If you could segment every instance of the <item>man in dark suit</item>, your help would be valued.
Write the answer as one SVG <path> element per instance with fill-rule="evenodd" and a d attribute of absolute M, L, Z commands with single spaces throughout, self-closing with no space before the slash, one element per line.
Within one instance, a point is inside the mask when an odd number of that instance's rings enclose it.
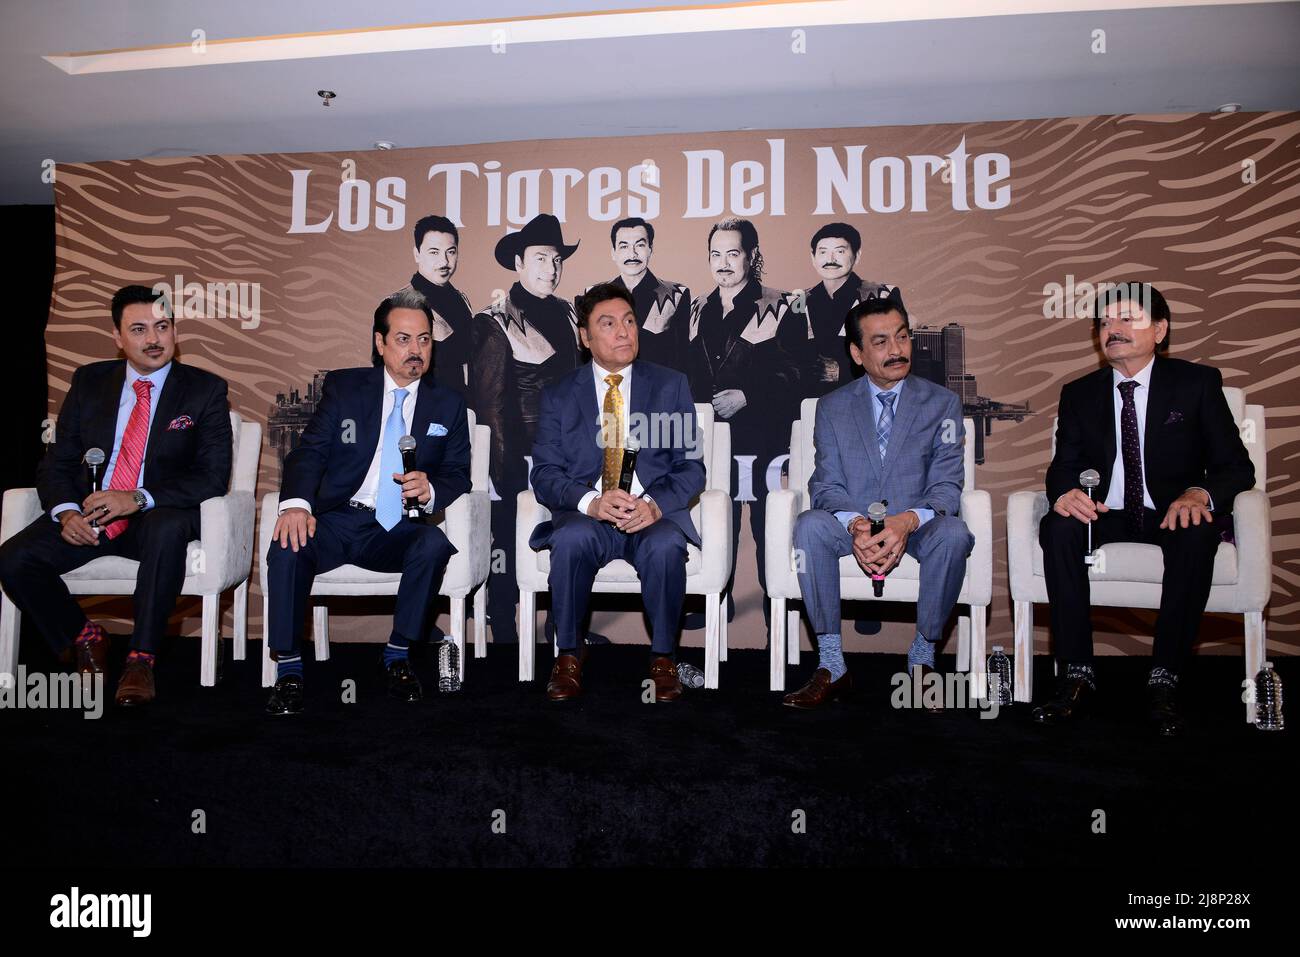
<path fill-rule="evenodd" d="M 37 476 L 43 515 L 0 548 L 0 583 L 57 653 L 74 655 L 78 672 L 87 677 L 104 674 L 108 642 L 103 628 L 87 619 L 59 576 L 102 556 L 120 556 L 140 562 L 134 599 L 135 625 L 127 661 L 116 692 L 117 705 L 144 705 L 155 698 L 153 662 L 185 577 L 187 544 L 200 535 L 200 502 L 227 492 L 232 464 L 232 438 L 225 380 L 177 361 L 175 324 L 164 296 L 142 285 L 121 288 L 112 299 L 113 338 L 126 359 L 93 363 L 76 370 L 58 419 L 55 443 L 49 449 Z M 93 448 L 105 454 L 100 491 L 93 492 L 85 454 Z"/>
<path fill-rule="evenodd" d="M 1150 723 L 1161 735 L 1177 735 L 1182 725 L 1175 698 L 1179 669 L 1191 650 L 1209 594 L 1215 555 L 1236 496 L 1254 485 L 1254 470 L 1222 391 L 1222 377 L 1218 369 L 1158 355 L 1169 347 L 1170 311 L 1165 298 L 1149 284 L 1121 283 L 1098 296 L 1095 319 L 1100 348 L 1110 366 L 1064 385 L 1059 403 L 1056 450 L 1045 481 L 1051 508 L 1039 527 L 1060 679 L 1056 697 L 1033 711 L 1034 720 L 1045 725 L 1065 722 L 1085 710 L 1095 687 L 1087 569 L 1084 560 L 1090 523 L 1093 547 L 1128 540 L 1161 546 L 1165 569 L 1148 686 Z M 1093 501 L 1079 486 L 1081 473 L 1091 468 L 1100 474 L 1101 501 Z"/>
<path fill-rule="evenodd" d="M 651 673 L 657 702 L 674 701 L 683 693 L 675 658 L 685 587 L 686 543 L 701 544 L 688 510 L 705 486 L 705 469 L 697 451 L 695 412 L 685 375 L 638 359 L 638 324 L 633 297 L 622 284 L 601 283 L 577 301 L 579 336 L 593 359 L 543 391 L 530 481 L 539 501 L 552 511 L 552 521 L 540 523 L 528 543 L 535 549 L 551 548 L 550 587 L 558 653 L 546 692 L 551 701 L 568 701 L 580 695 L 583 654 L 579 647 L 593 582 L 602 565 L 624 558 L 637 570 L 652 631 Z M 619 480 L 629 436 L 639 445 L 630 491 L 619 489 Z"/>
<path fill-rule="evenodd" d="M 285 460 L 280 513 L 266 557 L 270 597 L 268 633 L 278 677 L 266 709 L 273 715 L 296 713 L 303 709 L 303 672 L 299 644 L 312 584 L 316 574 L 347 564 L 402 574 L 391 633 L 383 657 L 390 695 L 402 701 L 419 701 L 423 691 L 408 661 L 409 644 L 425 636 L 429 607 L 454 548 L 429 517 L 447 507 L 470 488 L 470 443 L 464 398 L 424 377 L 431 365 L 432 321 L 427 301 L 411 289 L 386 297 L 374 315 L 373 343 L 380 365 L 330 372 L 324 381 L 321 399 L 296 448 Z M 405 472 L 398 443 L 405 435 L 416 439 L 415 468 Z M 444 641 L 440 647 L 440 669 L 458 673 L 459 661 L 445 661 L 450 650 Z M 411 500 L 418 502 L 419 517 L 403 517 Z"/>

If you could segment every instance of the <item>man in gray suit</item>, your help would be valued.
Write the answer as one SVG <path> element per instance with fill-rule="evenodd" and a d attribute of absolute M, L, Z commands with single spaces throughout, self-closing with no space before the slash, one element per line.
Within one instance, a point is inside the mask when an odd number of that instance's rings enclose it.
<path fill-rule="evenodd" d="M 819 400 L 814 432 L 815 466 L 810 483 L 811 509 L 798 516 L 793 537 L 803 559 L 799 580 L 806 608 L 818 644 L 819 666 L 804 687 L 784 697 L 785 705 L 806 710 L 820 706 L 851 689 L 851 681 L 842 655 L 839 558 L 852 553 L 867 575 L 885 577 L 907 553 L 920 564 L 917 633 L 908 654 L 909 670 L 921 668 L 921 680 L 933 669 L 935 644 L 957 599 L 974 538 L 958 515 L 963 483 L 963 419 L 959 396 L 909 372 L 912 346 L 909 320 L 898 289 L 882 288 L 879 294 L 856 305 L 845 320 L 852 360 L 864 368 L 866 375 Z M 874 534 L 864 513 L 872 502 L 888 503 L 882 530 Z"/>

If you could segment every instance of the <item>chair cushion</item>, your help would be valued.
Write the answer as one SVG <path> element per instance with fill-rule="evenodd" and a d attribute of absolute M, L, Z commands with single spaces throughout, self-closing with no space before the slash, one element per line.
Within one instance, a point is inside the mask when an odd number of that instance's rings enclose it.
<path fill-rule="evenodd" d="M 1157 545 L 1128 542 L 1117 542 L 1104 546 L 1104 571 L 1094 565 L 1089 574 L 1091 580 L 1159 584 L 1163 581 L 1163 554 Z M 1238 583 L 1237 551 L 1234 545 L 1221 542 L 1215 556 L 1212 585 L 1233 585 Z M 1041 546 L 1035 542 L 1033 550 L 1033 569 L 1035 576 L 1043 577 L 1043 555 Z"/>
<path fill-rule="evenodd" d="M 597 583 L 632 583 L 638 581 L 638 577 L 632 565 L 625 560 L 619 559 L 604 565 L 597 575 Z M 702 558 L 699 547 L 687 543 L 686 576 L 698 574 L 702 571 Z M 536 551 L 538 569 L 549 576 L 551 567 L 550 559 L 552 551 L 548 548 Z"/>
<path fill-rule="evenodd" d="M 129 581 L 134 583 L 139 567 L 139 561 L 119 556 L 105 556 L 93 560 L 78 568 L 62 574 L 62 578 L 69 584 L 85 582 L 108 581 Z M 201 550 L 201 543 L 197 540 L 192 540 L 187 547 L 187 555 Z"/>

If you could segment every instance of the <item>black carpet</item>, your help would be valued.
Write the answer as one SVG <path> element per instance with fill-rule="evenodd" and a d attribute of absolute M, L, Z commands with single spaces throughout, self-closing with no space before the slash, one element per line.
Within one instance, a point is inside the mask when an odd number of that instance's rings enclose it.
<path fill-rule="evenodd" d="M 487 660 L 470 659 L 464 692 L 438 696 L 430 655 L 415 658 L 427 695 L 420 705 L 402 705 L 385 698 L 379 645 L 334 645 L 328 663 L 306 662 L 308 713 L 286 719 L 263 716 L 257 643 L 249 642 L 249 661 L 226 661 L 223 683 L 209 690 L 198 686 L 198 641 L 172 641 L 158 665 L 160 700 L 139 714 L 108 706 L 100 721 L 65 711 L 0 711 L 0 741 L 9 775 L 0 798 L 9 866 L 399 866 L 612 865 L 1143 866 L 1156 851 L 1168 867 L 1241 861 L 1266 827 L 1279 848 L 1294 846 L 1294 818 L 1264 797 L 1282 785 L 1290 732 L 1261 733 L 1243 721 L 1240 658 L 1197 658 L 1182 680 L 1189 732 L 1177 741 L 1156 740 L 1141 723 L 1146 659 L 1100 659 L 1098 713 L 1074 727 L 1049 731 L 1030 724 L 1024 704 L 984 721 L 975 709 L 936 715 L 890 708 L 890 676 L 905 665 L 902 655 L 849 655 L 858 690 L 851 700 L 817 713 L 792 712 L 767 690 L 767 654 L 735 651 L 722 666 L 720 691 L 695 691 L 670 706 L 641 703 L 649 655 L 644 647 L 610 646 L 592 649 L 582 701 L 558 707 L 543 698 L 551 652 L 538 647 L 538 682 L 516 682 L 516 648 L 490 646 Z M 28 638 L 22 652 L 29 670 L 53 667 L 43 648 Z M 108 825 L 88 834 L 73 822 L 90 805 Z M 1035 681 L 1040 695 L 1050 687 L 1051 661 L 1040 657 Z M 788 673 L 788 687 L 797 687 L 812 666 L 808 655 Z M 108 691 L 114 687 L 126 647 L 117 642 Z M 341 703 L 341 685 L 356 681 L 357 704 Z M 193 833 L 196 809 L 204 812 L 206 833 Z M 687 650 L 683 658 L 702 665 L 700 651 Z"/>

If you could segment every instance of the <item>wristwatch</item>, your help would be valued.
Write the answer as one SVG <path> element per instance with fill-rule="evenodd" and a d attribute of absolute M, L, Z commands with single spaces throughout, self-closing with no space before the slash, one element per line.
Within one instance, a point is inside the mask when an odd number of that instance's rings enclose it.
<path fill-rule="evenodd" d="M 134 501 L 139 511 L 145 510 L 148 504 L 148 500 L 143 490 L 141 489 L 135 489 L 132 494 Z"/>

